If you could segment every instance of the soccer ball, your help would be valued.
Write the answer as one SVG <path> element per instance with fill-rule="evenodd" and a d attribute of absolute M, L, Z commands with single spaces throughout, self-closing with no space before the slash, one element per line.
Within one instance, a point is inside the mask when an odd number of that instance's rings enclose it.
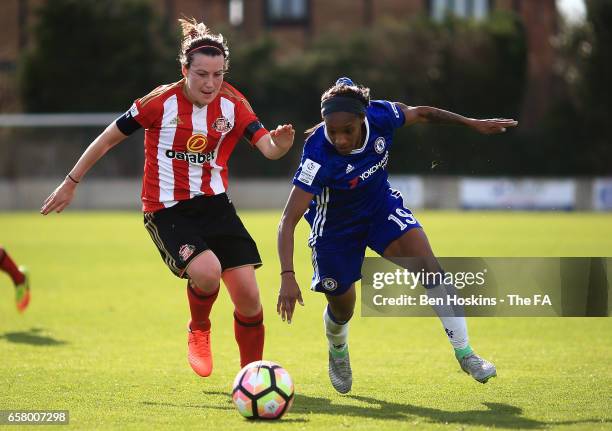
<path fill-rule="evenodd" d="M 240 414 L 249 419 L 279 419 L 290 409 L 294 396 L 294 385 L 288 372 L 278 364 L 268 361 L 255 361 L 245 366 L 237 375 L 233 384 L 232 399 Z"/>

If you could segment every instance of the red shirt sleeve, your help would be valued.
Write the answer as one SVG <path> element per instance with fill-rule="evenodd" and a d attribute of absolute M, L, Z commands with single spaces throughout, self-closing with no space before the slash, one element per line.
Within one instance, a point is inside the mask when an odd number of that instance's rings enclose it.
<path fill-rule="evenodd" d="M 235 127 L 240 136 L 245 137 L 249 142 L 253 147 L 259 139 L 266 134 L 269 133 L 255 114 L 246 98 L 243 97 L 238 101 L 236 109 Z"/>
<path fill-rule="evenodd" d="M 132 117 L 144 128 L 148 128 L 152 126 L 161 114 L 161 105 L 157 99 L 150 96 L 155 93 L 155 89 L 151 94 L 136 100 L 132 105 L 129 111 Z"/>

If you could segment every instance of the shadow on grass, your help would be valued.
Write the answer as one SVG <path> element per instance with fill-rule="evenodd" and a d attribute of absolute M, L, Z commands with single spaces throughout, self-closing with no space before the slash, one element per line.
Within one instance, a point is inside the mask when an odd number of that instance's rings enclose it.
<path fill-rule="evenodd" d="M 62 340 L 58 340 L 52 337 L 46 335 L 42 335 L 43 330 L 40 328 L 33 328 L 28 331 L 16 332 L 7 332 L 0 335 L 0 338 L 12 343 L 33 345 L 38 346 L 54 346 L 67 344 L 67 342 Z"/>
<path fill-rule="evenodd" d="M 590 419 L 563 421 L 541 421 L 521 416 L 523 412 L 522 408 L 508 404 L 487 402 L 482 403 L 488 410 L 447 411 L 438 409 L 385 401 L 376 398 L 354 395 L 349 395 L 334 399 L 332 404 L 332 399 L 297 394 L 288 418 L 284 418 L 281 422 L 301 421 L 290 416 L 304 414 L 322 414 L 365 418 L 377 420 L 395 420 L 400 421 L 424 419 L 431 423 L 481 426 L 520 429 L 541 429 L 557 426 L 581 424 L 594 424 L 612 423 L 610 420 Z M 204 395 L 225 396 L 228 401 L 227 405 L 203 405 L 198 407 L 220 410 L 235 410 L 229 399 L 229 393 L 218 391 L 203 391 Z M 365 406 L 358 406 L 341 403 L 343 398 L 357 401 L 369 405 Z M 308 418 L 301 420 L 308 422 Z M 192 407 L 190 406 L 176 406 L 180 407 Z"/>
<path fill-rule="evenodd" d="M 217 410 L 235 411 L 234 407 L 231 403 L 230 394 L 222 392 L 204 392 L 209 395 L 224 395 L 227 399 L 227 405 L 223 406 L 219 405 L 211 406 L 204 404 L 199 405 L 189 404 L 178 404 L 162 402 L 155 402 L 145 401 L 140 404 L 150 406 L 172 407 L 185 408 L 194 408 L 202 410 L 211 408 Z M 264 421 L 271 424 L 277 423 L 305 423 L 310 421 L 306 418 L 288 418 L 284 417 L 281 421 Z"/>
<path fill-rule="evenodd" d="M 588 419 L 569 421 L 552 421 L 548 422 L 522 417 L 523 410 L 519 407 L 507 404 L 487 402 L 482 403 L 488 410 L 445 411 L 438 409 L 384 401 L 369 397 L 350 395 L 347 398 L 370 404 L 372 407 L 340 406 L 332 406 L 332 411 L 337 410 L 347 416 L 363 416 L 380 419 L 392 419 L 401 420 L 409 416 L 425 418 L 434 423 L 463 424 L 522 429 L 539 429 L 564 425 L 603 423 L 601 419 Z M 312 402 L 319 403 L 321 399 L 313 397 Z M 296 404 L 301 402 L 302 397 L 296 398 Z M 364 416 L 364 410 L 368 412 Z"/>

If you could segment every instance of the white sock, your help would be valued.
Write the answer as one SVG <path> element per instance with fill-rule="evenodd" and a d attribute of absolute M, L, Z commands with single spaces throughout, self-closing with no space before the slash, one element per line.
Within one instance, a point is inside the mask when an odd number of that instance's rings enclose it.
<path fill-rule="evenodd" d="M 432 307 L 441 321 L 447 336 L 454 349 L 464 349 L 468 347 L 469 343 L 466 320 L 464 316 L 464 311 L 462 306 L 447 305 L 447 296 L 457 296 L 456 288 L 451 284 L 446 284 L 442 284 L 426 290 L 429 298 L 443 298 L 444 305 L 433 305 Z"/>
<path fill-rule="evenodd" d="M 337 352 L 341 352 L 346 349 L 348 338 L 348 331 L 349 323 L 346 322 L 342 324 L 336 323 L 329 314 L 327 305 L 324 310 L 323 319 L 330 350 Z"/>

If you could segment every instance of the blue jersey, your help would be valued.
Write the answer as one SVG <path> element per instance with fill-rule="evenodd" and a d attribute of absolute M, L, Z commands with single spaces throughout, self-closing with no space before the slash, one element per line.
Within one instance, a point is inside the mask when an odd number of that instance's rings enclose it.
<path fill-rule="evenodd" d="M 300 165 L 293 179 L 293 184 L 305 191 L 315 195 L 305 216 L 311 227 L 310 246 L 321 245 L 329 245 L 340 240 L 349 241 L 357 236 L 365 234 L 364 227 L 368 226 L 372 216 L 384 203 L 384 199 L 390 188 L 386 169 L 395 129 L 404 125 L 405 119 L 403 112 L 393 102 L 377 100 L 371 102 L 367 109 L 365 121 L 366 136 L 360 147 L 345 155 L 339 154 L 333 146 L 323 123 L 306 139 Z"/>

